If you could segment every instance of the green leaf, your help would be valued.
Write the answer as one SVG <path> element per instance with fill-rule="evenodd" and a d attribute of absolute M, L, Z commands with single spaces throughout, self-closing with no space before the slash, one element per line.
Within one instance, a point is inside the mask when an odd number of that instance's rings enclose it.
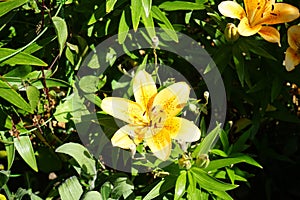
<path fill-rule="evenodd" d="M 106 200 L 107 198 L 108 200 L 111 193 L 113 186 L 110 182 L 105 182 L 101 187 L 100 191 L 102 196 L 102 199 Z"/>
<path fill-rule="evenodd" d="M 38 89 L 36 87 L 32 86 L 28 86 L 26 89 L 26 91 L 27 97 L 31 106 L 32 110 L 34 110 L 37 106 L 39 102 L 40 93 Z"/>
<path fill-rule="evenodd" d="M 119 44 L 123 44 L 127 36 L 129 29 L 130 25 L 129 22 L 126 21 L 126 19 L 129 19 L 129 12 L 128 14 L 129 10 L 128 9 L 124 9 L 126 10 L 123 10 L 120 21 L 119 25 L 118 34 L 118 40 Z"/>
<path fill-rule="evenodd" d="M 219 135 L 222 130 L 220 127 L 221 124 L 218 124 L 215 129 L 212 130 L 204 139 L 200 144 L 194 151 L 193 154 L 192 152 L 193 157 L 199 157 L 199 156 L 204 154 L 208 154 L 208 153 L 213 147 L 216 142 L 217 138 L 218 140 Z"/>
<path fill-rule="evenodd" d="M 37 172 L 38 170 L 37 164 L 31 141 L 29 137 L 30 136 L 24 135 L 26 136 L 21 136 L 17 138 L 14 138 L 14 144 L 16 149 L 25 162 L 34 170 Z"/>
<path fill-rule="evenodd" d="M 10 171 L 6 171 L 2 170 L 0 172 L 0 189 L 6 184 L 9 179 Z M 1 200 L 1 197 L 0 199 Z"/>
<path fill-rule="evenodd" d="M 223 191 L 212 191 L 212 193 L 218 197 L 219 197 L 223 200 L 233 200 L 233 199 L 227 192 Z"/>
<path fill-rule="evenodd" d="M 28 0 L 7 0 L 3 2 L 2 0 L 0 3 L 0 17 L 4 15 L 14 9 L 28 2 Z"/>
<path fill-rule="evenodd" d="M 86 93 L 96 93 L 94 92 L 98 91 L 99 87 L 98 86 L 100 82 L 100 78 L 96 76 L 90 75 L 86 75 L 88 76 L 83 76 L 79 81 L 79 85 L 80 89 Z"/>
<path fill-rule="evenodd" d="M 62 200 L 79 200 L 83 192 L 82 186 L 80 184 L 77 178 L 78 177 L 73 176 L 68 179 L 58 187 L 59 194 Z"/>
<path fill-rule="evenodd" d="M 90 191 L 88 192 L 84 195 L 83 200 L 102 200 L 102 197 L 100 193 L 96 191 Z"/>
<path fill-rule="evenodd" d="M 227 158 L 210 161 L 210 162 L 207 168 L 203 169 L 206 171 L 210 171 L 218 169 L 224 167 L 239 163 L 243 162 L 257 167 L 261 168 L 263 167 L 259 164 L 252 158 L 246 155 L 242 155 L 232 158 Z"/>
<path fill-rule="evenodd" d="M 146 17 L 150 17 L 149 16 L 151 9 L 152 4 L 152 0 L 142 0 L 142 5 L 146 15 Z"/>
<path fill-rule="evenodd" d="M 186 188 L 186 178 L 187 174 L 186 171 L 182 171 L 178 177 L 176 181 L 175 188 L 174 200 L 178 200 L 184 195 Z"/>
<path fill-rule="evenodd" d="M 26 53 L 22 52 L 21 52 L 16 55 L 2 62 L 5 64 L 12 65 L 26 65 L 43 66 L 47 66 L 47 63 L 46 63 L 38 58 Z M 17 50 L 5 48 L 0 48 L 0 59 L 8 56 L 16 52 Z"/>
<path fill-rule="evenodd" d="M 185 10 L 201 10 L 205 9 L 205 7 L 203 3 L 197 3 L 182 1 L 166 1 L 159 5 L 159 9 L 160 8 L 167 11 Z"/>
<path fill-rule="evenodd" d="M 58 39 L 60 49 L 59 54 L 61 55 L 65 46 L 66 40 L 67 42 L 68 32 L 67 25 L 64 19 L 63 19 L 59 17 L 55 16 L 51 18 L 54 25 L 55 29 Z"/>
<path fill-rule="evenodd" d="M 277 59 L 270 54 L 263 48 L 261 46 L 261 42 L 256 40 L 250 39 L 243 39 L 245 40 L 240 40 L 239 45 L 240 45 L 242 49 L 246 49 L 251 51 L 252 52 L 256 54 L 272 60 L 277 61 Z"/>
<path fill-rule="evenodd" d="M 114 8 L 115 3 L 116 5 L 117 0 L 106 0 L 106 13 L 107 13 L 111 12 Z"/>
<path fill-rule="evenodd" d="M 132 182 L 127 178 L 129 177 L 118 177 L 114 182 L 114 187 L 111 193 L 112 195 L 110 196 L 114 199 L 118 199 L 122 197 L 123 195 L 124 199 L 125 199 L 130 196 L 133 192 L 134 186 Z"/>
<path fill-rule="evenodd" d="M 272 82 L 271 87 L 272 85 L 271 92 L 271 102 L 273 102 L 279 95 L 282 89 L 284 84 L 281 78 L 275 76 Z"/>
<path fill-rule="evenodd" d="M 243 87 L 244 87 L 244 83 L 246 70 L 245 69 L 244 58 L 241 51 L 240 50 L 237 46 L 233 46 L 233 60 L 235 64 L 237 73 L 238 75 L 238 77 L 242 86 Z"/>
<path fill-rule="evenodd" d="M 131 17 L 134 31 L 135 29 L 135 32 L 138 28 L 140 20 L 142 9 L 141 10 L 142 4 L 140 0 L 131 0 Z"/>
<path fill-rule="evenodd" d="M 21 109 L 22 109 L 30 113 L 33 113 L 33 111 L 31 107 L 20 95 L 5 82 L 1 80 L 0 81 L 0 97 L 1 97 L 7 101 Z"/>
<path fill-rule="evenodd" d="M 174 187 L 174 181 L 175 183 L 174 177 L 166 177 L 166 178 L 162 180 L 157 184 L 155 186 L 144 198 L 143 200 L 151 200 L 157 197 L 170 189 Z"/>
<path fill-rule="evenodd" d="M 209 191 L 216 191 L 214 190 L 222 191 L 231 190 L 239 186 L 231 184 L 230 184 L 222 182 L 208 175 L 208 173 L 199 168 L 195 167 L 194 166 L 191 170 L 192 174 L 196 181 L 200 186 L 201 187 Z"/>
<path fill-rule="evenodd" d="M 146 15 L 144 9 L 142 12 L 142 19 L 145 27 L 151 39 L 152 38 L 156 36 L 156 34 L 154 24 L 151 12 L 148 17 Z"/>
<path fill-rule="evenodd" d="M 13 137 L 11 136 L 7 138 L 6 139 L 4 131 L 0 131 L 1 137 L 3 141 L 4 141 L 9 143 L 5 143 L 5 148 L 7 155 L 7 169 L 9 170 L 11 167 L 13 163 L 15 156 L 15 148 L 13 142 Z M 0 113 L 1 116 L 4 113 Z"/>
<path fill-rule="evenodd" d="M 173 27 L 171 23 L 163 12 L 156 6 L 152 6 L 152 16 L 162 22 L 163 23 L 158 23 L 161 28 L 165 31 L 170 38 L 176 42 L 178 42 L 178 37 L 176 32 Z"/>
<path fill-rule="evenodd" d="M 89 152 L 83 145 L 76 143 L 66 143 L 56 149 L 56 152 L 61 153 L 67 154 L 75 159 L 76 161 L 79 165 L 88 175 L 92 176 L 96 176 L 97 170 L 96 171 L 95 161 Z"/>

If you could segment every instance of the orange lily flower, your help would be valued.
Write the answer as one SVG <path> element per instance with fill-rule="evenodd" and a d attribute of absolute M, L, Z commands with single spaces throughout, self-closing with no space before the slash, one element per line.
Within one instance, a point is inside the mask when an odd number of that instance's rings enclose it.
<path fill-rule="evenodd" d="M 288 40 L 289 46 L 286 52 L 285 59 L 285 66 L 287 71 L 291 71 L 292 70 L 299 64 L 300 64 L 300 26 L 298 25 L 294 25 L 289 28 L 287 33 L 288 35 Z"/>
<path fill-rule="evenodd" d="M 245 9 L 235 1 L 225 1 L 220 3 L 218 7 L 221 14 L 227 17 L 236 18 L 240 20 L 238 27 L 238 31 L 240 35 L 245 36 L 249 36 L 253 35 L 257 33 L 267 41 L 269 42 L 276 43 L 280 44 L 280 35 L 279 31 L 275 28 L 270 26 L 263 26 L 268 25 L 283 23 L 293 21 L 299 17 L 299 12 L 298 8 L 288 4 L 284 3 L 275 3 L 275 0 L 244 0 Z"/>

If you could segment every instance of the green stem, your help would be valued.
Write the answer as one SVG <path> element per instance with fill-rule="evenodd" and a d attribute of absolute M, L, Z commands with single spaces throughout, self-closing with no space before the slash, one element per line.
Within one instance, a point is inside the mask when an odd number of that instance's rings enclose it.
<path fill-rule="evenodd" d="M 7 184 L 3 185 L 2 189 L 5 191 L 6 195 L 8 198 L 8 200 L 13 200 L 12 194 L 11 193 L 7 185 L 5 185 Z"/>

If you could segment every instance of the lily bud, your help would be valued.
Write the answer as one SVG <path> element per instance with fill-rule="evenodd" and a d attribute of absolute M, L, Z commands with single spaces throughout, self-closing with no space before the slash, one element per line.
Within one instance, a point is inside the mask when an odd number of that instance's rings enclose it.
<path fill-rule="evenodd" d="M 210 161 L 208 155 L 206 154 L 202 154 L 196 158 L 196 163 L 195 163 L 197 167 L 202 168 L 206 168 L 209 164 Z"/>
<path fill-rule="evenodd" d="M 225 37 L 228 42 L 232 42 L 236 41 L 239 37 L 239 35 L 237 27 L 232 23 L 228 23 L 225 29 L 224 33 Z"/>

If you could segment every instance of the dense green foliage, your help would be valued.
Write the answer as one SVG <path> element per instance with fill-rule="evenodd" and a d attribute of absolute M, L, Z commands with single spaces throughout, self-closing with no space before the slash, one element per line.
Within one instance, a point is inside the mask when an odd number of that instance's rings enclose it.
<path fill-rule="evenodd" d="M 221 0 L 170 1 L 160 0 L 36 0 L 0 0 L 0 181 L 0 200 L 5 199 L 1 194 L 5 195 L 7 199 L 59 199 L 65 200 L 88 199 L 255 199 L 295 199 L 300 198 L 300 193 L 298 189 L 300 177 L 298 172 L 300 164 L 299 149 L 300 126 L 298 98 L 300 94 L 298 90 L 300 67 L 288 73 L 283 65 L 285 52 L 289 45 L 287 39 L 287 31 L 290 26 L 300 24 L 300 19 L 284 24 L 274 25 L 281 33 L 281 48 L 275 43 L 268 43 L 258 35 L 232 38 L 225 30 L 227 23 L 238 24 L 238 20 L 226 18 L 219 13 L 218 6 Z M 119 83 L 119 78 L 124 75 L 131 77 L 130 71 L 143 68 L 145 63 L 158 63 L 172 67 L 188 77 L 198 99 L 191 99 L 185 111 L 194 113 L 196 122 L 202 133 L 202 138 L 191 145 L 184 154 L 177 144 L 170 158 L 171 164 L 160 168 L 161 161 L 141 164 L 154 170 L 145 174 L 137 172 L 133 166 L 132 173 L 123 172 L 107 166 L 84 146 L 79 136 L 76 124 L 100 124 L 109 139 L 118 128 L 113 118 L 101 111 L 100 105 L 103 98 L 112 94 L 112 90 L 125 89 L 130 92 L 125 98 L 132 98 L 132 87 L 130 81 Z M 156 34 L 154 27 L 160 27 L 167 33 L 169 42 L 181 42 L 176 32 L 181 32 L 197 41 L 213 58 L 222 76 L 226 91 L 227 105 L 226 122 L 207 133 L 211 106 L 204 93 L 208 89 L 204 81 L 198 77 L 193 76 L 184 58 L 162 50 L 150 48 L 132 52 L 120 56 L 111 48 L 96 53 L 98 44 L 117 34 L 119 44 L 126 48 L 126 41 L 131 40 L 129 30 L 144 27 L 146 31 L 144 37 L 150 41 Z M 89 52 L 94 52 L 106 59 L 109 66 L 103 73 L 95 75 L 90 74 L 80 78 L 76 76 Z M 91 137 L 85 144 L 99 144 L 98 154 L 105 150 L 96 133 L 86 131 Z M 104 69 L 95 58 L 89 63 L 95 71 Z M 97 122 L 90 120 L 89 113 L 97 113 Z M 299 2 L 290 0 L 281 1 L 299 7 Z M 155 71 L 152 65 L 146 65 L 148 71 Z M 163 82 L 160 88 L 166 87 L 171 82 Z M 143 153 L 144 149 L 139 145 L 136 151 Z M 118 158 L 117 151 L 109 152 Z M 242 5 L 244 1 L 236 0 Z M 88 105 L 95 104 L 94 108 Z"/>

